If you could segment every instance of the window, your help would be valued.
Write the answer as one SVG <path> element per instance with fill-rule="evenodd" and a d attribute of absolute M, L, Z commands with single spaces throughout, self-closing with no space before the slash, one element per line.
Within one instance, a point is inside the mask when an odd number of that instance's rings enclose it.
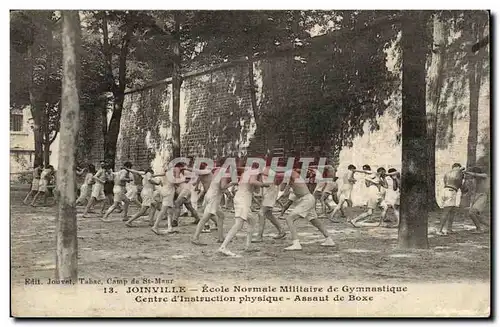
<path fill-rule="evenodd" d="M 23 115 L 21 114 L 12 114 L 11 112 L 10 119 L 10 130 L 13 131 L 22 131 L 23 127 Z"/>

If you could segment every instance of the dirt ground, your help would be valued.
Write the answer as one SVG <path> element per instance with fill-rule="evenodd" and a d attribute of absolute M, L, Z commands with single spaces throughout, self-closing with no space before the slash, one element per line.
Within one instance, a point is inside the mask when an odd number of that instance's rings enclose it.
<path fill-rule="evenodd" d="M 483 281 L 490 281 L 490 234 L 471 234 L 473 226 L 463 213 L 455 218 L 454 230 L 458 233 L 445 237 L 433 235 L 441 212 L 432 212 L 429 227 L 429 250 L 402 251 L 397 249 L 397 229 L 377 227 L 355 228 L 344 223 L 333 223 L 326 219 L 322 220 L 333 234 L 338 247 L 333 249 L 320 247 L 322 236 L 304 220 L 297 223 L 303 245 L 303 252 L 289 252 L 282 250 L 291 243 L 289 239 L 276 241 L 271 238 L 275 231 L 270 223 L 266 223 L 265 242 L 258 245 L 260 252 L 243 253 L 244 231 L 240 232 L 237 237 L 230 245 L 231 250 L 244 255 L 240 258 L 226 258 L 215 253 L 218 245 L 215 241 L 215 231 L 210 234 L 202 234 L 202 240 L 210 244 L 204 247 L 193 246 L 189 240 L 196 226 L 190 224 L 194 218 L 183 217 L 177 234 L 157 236 L 151 232 L 144 217 L 137 221 L 137 228 L 127 228 L 121 220 L 121 215 L 116 213 L 111 216 L 115 221 L 107 223 L 100 221 L 97 214 L 90 218 L 81 218 L 83 207 L 78 207 L 78 237 L 79 277 L 89 277 L 98 278 L 148 276 L 197 279 L 207 282 L 227 278 L 245 281 L 264 281 L 268 279 L 282 278 L 291 281 L 320 280 L 387 280 L 396 282 Z M 26 278 L 54 276 L 55 262 L 55 207 L 33 207 L 22 205 L 24 190 L 11 190 L 11 261 L 12 283 L 21 283 Z M 225 232 L 232 226 L 234 214 L 226 211 Z M 363 208 L 349 208 L 346 213 L 351 216 L 361 212 Z M 131 206 L 130 214 L 136 213 L 137 207 Z"/>

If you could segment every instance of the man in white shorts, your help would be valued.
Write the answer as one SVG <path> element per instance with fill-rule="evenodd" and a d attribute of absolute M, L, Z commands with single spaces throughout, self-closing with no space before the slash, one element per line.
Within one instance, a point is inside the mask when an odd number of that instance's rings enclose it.
<path fill-rule="evenodd" d="M 382 195 L 381 188 L 387 188 L 387 182 L 385 178 L 385 169 L 381 167 L 377 169 L 377 173 L 372 173 L 370 165 L 363 165 L 363 172 L 367 175 L 365 178 L 365 182 L 367 189 L 367 211 L 361 214 L 353 219 L 349 221 L 354 227 L 358 227 L 356 223 L 372 216 L 374 211 L 377 207 L 381 207 L 383 209 L 386 205 Z"/>
<path fill-rule="evenodd" d="M 127 189 L 126 196 L 130 203 L 135 203 L 139 208 L 141 207 L 141 203 L 139 200 L 139 189 L 138 187 L 141 182 L 140 180 L 140 176 L 135 174 L 132 174 L 132 176 L 131 180 L 126 186 L 126 191 Z"/>
<path fill-rule="evenodd" d="M 325 236 L 325 241 L 321 245 L 330 247 L 335 245 L 332 237 L 318 218 L 315 207 L 316 202 L 314 197 L 311 193 L 305 181 L 300 174 L 301 169 L 293 169 L 289 174 L 287 188 L 292 189 L 296 199 L 295 201 L 296 205 L 291 214 L 286 217 L 286 221 L 291 233 L 292 241 L 292 245 L 284 249 L 287 250 L 302 250 L 302 248 L 294 222 L 296 219 L 305 218 Z"/>
<path fill-rule="evenodd" d="M 231 175 L 220 169 L 217 169 L 214 173 L 214 177 L 206 193 L 204 202 L 205 204 L 203 215 L 201 219 L 198 223 L 194 234 L 190 242 L 196 245 L 207 245 L 204 243 L 200 242 L 199 237 L 207 223 L 211 219 L 217 218 L 218 242 L 221 243 L 224 241 L 223 236 L 223 226 L 224 214 L 221 209 L 221 199 L 223 195 L 223 191 L 237 183 L 235 182 L 231 182 Z"/>
<path fill-rule="evenodd" d="M 129 200 L 126 196 L 126 184 L 132 180 L 130 173 L 127 169 L 133 168 L 131 162 L 125 162 L 124 167 L 117 172 L 112 172 L 113 177 L 114 181 L 113 192 L 113 203 L 107 211 L 101 220 L 109 223 L 108 217 L 122 202 L 124 203 L 123 212 L 123 221 L 128 221 L 128 215 Z"/>
<path fill-rule="evenodd" d="M 35 195 L 30 205 L 34 207 L 37 200 L 39 196 L 43 196 L 44 198 L 44 203 L 45 207 L 47 205 L 48 193 L 49 192 L 48 188 L 49 182 L 53 177 L 54 173 L 54 169 L 52 165 L 48 165 L 46 168 L 41 171 L 39 182 L 38 191 Z"/>
<path fill-rule="evenodd" d="M 198 213 L 193 207 L 191 203 L 191 194 L 194 187 L 191 181 L 191 172 L 187 170 L 183 169 L 185 167 L 181 167 L 182 173 L 181 178 L 183 179 L 183 183 L 178 184 L 177 192 L 179 194 L 174 202 L 174 207 L 173 226 L 177 225 L 181 210 L 182 206 L 185 206 L 186 208 L 191 214 L 195 219 L 194 224 L 198 224 L 200 219 Z"/>
<path fill-rule="evenodd" d="M 346 217 L 344 212 L 342 208 L 344 203 L 347 202 L 348 206 L 352 206 L 352 202 L 351 197 L 353 186 L 357 180 L 353 177 L 356 171 L 356 167 L 351 164 L 348 166 L 348 171 L 343 175 L 342 182 L 339 192 L 337 205 L 334 210 L 331 214 L 329 218 L 330 220 L 334 221 L 334 217 L 337 212 L 340 211 L 342 217 Z"/>
<path fill-rule="evenodd" d="M 328 180 L 325 181 L 325 185 L 323 189 L 321 194 L 320 201 L 322 205 L 322 211 L 325 215 L 333 211 L 328 202 L 329 197 L 332 196 L 333 201 L 338 205 L 339 201 L 337 195 L 338 190 L 337 177 L 335 177 L 336 171 L 333 166 L 326 166 L 325 169 L 326 169 L 325 176 Z"/>
<path fill-rule="evenodd" d="M 255 187 L 268 187 L 271 183 L 263 183 L 258 180 L 259 178 L 260 172 L 253 164 L 252 168 L 245 170 L 241 176 L 234 199 L 235 213 L 235 222 L 218 250 L 218 252 L 227 256 L 231 256 L 235 257 L 238 256 L 227 249 L 227 246 L 236 235 L 236 234 L 243 226 L 244 222 L 248 223 L 247 230 L 247 237 L 245 251 L 251 251 L 251 244 L 254 226 L 255 226 L 255 222 L 251 214 L 252 197 Z"/>
<path fill-rule="evenodd" d="M 283 206 L 280 215 L 280 219 L 284 219 L 284 215 L 285 213 L 297 199 L 296 195 L 294 193 L 292 188 L 288 187 L 286 187 L 288 183 L 282 183 L 280 186 L 283 192 L 282 196 L 286 196 L 288 194 L 287 200 Z M 285 173 L 286 176 L 286 174 L 291 175 L 291 170 Z"/>
<path fill-rule="evenodd" d="M 160 212 L 155 221 L 152 227 L 152 231 L 158 235 L 164 234 L 159 229 L 160 220 L 167 219 L 167 229 L 166 233 L 172 233 L 173 231 L 172 221 L 174 214 L 174 201 L 176 189 L 177 185 L 183 182 L 181 175 L 181 170 L 179 165 L 178 165 L 174 167 L 167 166 L 163 174 L 155 175 L 153 177 L 162 177 L 161 186 L 159 192 L 161 199 Z"/>
<path fill-rule="evenodd" d="M 34 168 L 32 172 L 32 181 L 30 190 L 26 196 L 23 202 L 23 203 L 27 205 L 29 197 L 37 194 L 40 182 L 40 177 L 43 170 L 43 164 L 34 163 Z"/>
<path fill-rule="evenodd" d="M 443 201 L 443 214 L 440 225 L 436 234 L 444 236 L 448 235 L 449 233 L 453 233 L 452 229 L 454 216 L 456 213 L 458 205 L 457 202 L 457 194 L 459 190 L 465 191 L 464 186 L 464 170 L 459 163 L 454 163 L 451 170 L 446 173 L 443 179 L 444 180 Z"/>
<path fill-rule="evenodd" d="M 98 169 L 92 179 L 96 182 L 92 186 L 91 196 L 89 201 L 83 213 L 83 218 L 87 218 L 90 211 L 93 205 L 97 202 L 104 201 L 106 198 L 104 194 L 105 173 L 105 169 L 106 165 L 105 161 L 101 161 Z"/>
<path fill-rule="evenodd" d="M 483 225 L 489 227 L 490 223 L 483 217 L 484 212 L 488 210 L 489 204 L 490 179 L 486 173 L 484 173 L 482 169 L 478 167 L 473 167 L 469 170 L 464 172 L 465 175 L 473 178 L 473 187 L 472 191 L 470 208 L 468 213 L 469 217 L 473 222 L 476 228 L 475 233 L 481 233 L 485 230 L 480 226 Z"/>

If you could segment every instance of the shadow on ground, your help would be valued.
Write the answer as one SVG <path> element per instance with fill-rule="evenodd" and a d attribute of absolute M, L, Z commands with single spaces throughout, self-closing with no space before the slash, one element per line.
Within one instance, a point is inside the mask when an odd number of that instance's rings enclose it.
<path fill-rule="evenodd" d="M 322 236 L 304 220 L 297 223 L 303 245 L 303 252 L 287 252 L 282 249 L 290 244 L 290 240 L 272 240 L 275 230 L 267 222 L 264 243 L 259 244 L 260 252 L 244 254 L 242 258 L 226 258 L 214 253 L 218 246 L 215 240 L 215 233 L 202 235 L 202 240 L 210 244 L 202 248 L 188 243 L 194 228 L 191 217 L 184 217 L 176 234 L 157 236 L 150 231 L 144 218 L 139 219 L 136 228 L 126 228 L 119 214 L 112 214 L 115 221 L 108 223 L 102 222 L 97 215 L 90 218 L 81 218 L 82 208 L 78 207 L 79 276 L 99 278 L 122 277 L 163 277 L 196 279 L 205 282 L 222 280 L 228 278 L 244 281 L 264 281 L 277 278 L 293 281 L 356 280 L 385 281 L 428 282 L 472 280 L 490 281 L 490 234 L 471 234 L 473 226 L 463 213 L 456 217 L 454 228 L 458 233 L 445 237 L 440 237 L 433 235 L 440 212 L 431 213 L 429 228 L 429 250 L 402 251 L 397 248 L 397 229 L 376 227 L 354 228 L 350 225 L 323 220 L 334 237 L 338 247 L 333 249 L 320 247 Z M 55 266 L 55 207 L 40 207 L 34 208 L 22 205 L 23 191 L 11 190 L 11 266 L 13 283 L 22 283 L 24 278 L 43 277 L 53 277 Z M 231 250 L 239 253 L 243 252 L 244 236 L 243 230 L 230 245 Z M 233 223 L 233 214 L 226 211 L 225 233 Z M 347 214 L 351 216 L 361 212 L 362 208 L 349 208 Z M 138 209 L 132 205 L 130 212 L 134 213 Z M 279 220 L 284 226 L 286 221 Z"/>

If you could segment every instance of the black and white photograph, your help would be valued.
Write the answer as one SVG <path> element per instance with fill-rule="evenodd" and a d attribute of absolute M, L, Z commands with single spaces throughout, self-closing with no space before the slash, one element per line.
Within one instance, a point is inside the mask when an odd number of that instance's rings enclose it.
<path fill-rule="evenodd" d="M 491 317 L 491 141 L 491 12 L 487 10 L 43 10 L 10 9 L 10 68 L 10 253 L 11 317 L 121 317 L 160 318 L 361 317 Z"/>

